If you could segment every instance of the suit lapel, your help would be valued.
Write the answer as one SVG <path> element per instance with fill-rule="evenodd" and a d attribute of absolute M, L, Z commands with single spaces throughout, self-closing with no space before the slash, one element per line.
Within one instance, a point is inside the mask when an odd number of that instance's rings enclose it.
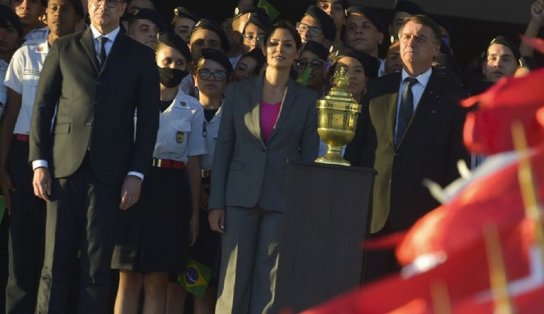
<path fill-rule="evenodd" d="M 123 46 L 124 46 L 127 39 L 127 36 L 125 35 L 123 30 L 121 29 L 116 38 L 112 46 L 111 50 L 106 59 L 104 66 L 101 68 L 100 73 L 101 74 L 107 66 L 110 63 L 118 57 L 119 57 L 121 53 L 123 50 Z"/>
<path fill-rule="evenodd" d="M 249 130 L 254 136 L 255 138 L 259 139 L 264 147 L 264 143 L 261 136 L 260 119 L 260 105 L 263 85 L 263 81 L 264 77 L 261 76 L 254 80 L 253 88 L 250 93 L 250 100 L 249 105 L 251 119 L 246 119 L 246 124 Z"/>
<path fill-rule="evenodd" d="M 81 38 L 80 37 L 80 41 L 86 53 L 94 67 L 97 73 L 99 72 L 98 62 L 96 56 L 96 52 L 94 44 L 94 41 L 91 29 L 89 27 L 84 32 Z"/>

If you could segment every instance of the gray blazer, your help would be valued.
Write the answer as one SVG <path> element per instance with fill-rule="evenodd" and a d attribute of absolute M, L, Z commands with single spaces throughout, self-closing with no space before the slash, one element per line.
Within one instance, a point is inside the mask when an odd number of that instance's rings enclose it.
<path fill-rule="evenodd" d="M 317 132 L 317 115 L 316 106 L 317 94 L 289 79 L 276 125 L 267 143 L 262 141 L 260 123 L 260 104 L 263 86 L 263 75 L 252 79 L 232 84 L 227 91 L 223 104 L 221 124 L 215 150 L 209 204 L 210 209 L 232 206 L 251 208 L 257 206 L 267 210 L 283 211 L 285 206 L 285 176 L 287 161 L 292 160 L 314 161 L 318 154 L 319 138 Z"/>

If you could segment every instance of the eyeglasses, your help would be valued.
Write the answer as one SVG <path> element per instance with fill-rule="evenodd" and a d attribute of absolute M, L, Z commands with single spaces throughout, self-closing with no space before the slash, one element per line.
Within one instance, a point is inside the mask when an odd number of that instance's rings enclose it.
<path fill-rule="evenodd" d="M 96 7 L 100 6 L 104 1 L 107 8 L 115 8 L 118 4 L 124 2 L 121 0 L 89 0 L 90 3 Z"/>
<path fill-rule="evenodd" d="M 343 7 L 342 3 L 338 2 L 332 2 L 334 3 L 323 1 L 319 1 L 321 2 L 318 2 L 317 6 L 324 11 L 329 10 L 331 7 L 333 11 L 339 10 L 340 11 L 344 10 L 343 9 Z"/>
<path fill-rule="evenodd" d="M 226 72 L 221 70 L 213 71 L 213 72 L 207 69 L 201 69 L 197 71 L 198 77 L 203 80 L 211 80 L 213 76 L 213 80 L 218 81 L 222 81 L 226 79 Z"/>
<path fill-rule="evenodd" d="M 297 61 L 297 66 L 300 68 L 306 68 L 306 66 L 310 66 L 313 70 L 323 69 L 324 67 L 325 62 L 320 60 L 315 59 L 311 60 L 302 59 Z"/>
<path fill-rule="evenodd" d="M 306 33 L 311 37 L 316 37 L 321 35 L 322 33 L 321 29 L 319 27 L 311 26 L 307 24 L 301 22 L 297 22 L 296 24 L 296 28 L 299 33 L 305 32 Z"/>
<path fill-rule="evenodd" d="M 263 35 L 245 34 L 244 33 L 243 37 L 248 40 L 251 41 L 255 40 L 255 41 L 259 42 L 263 41 L 265 36 Z"/>

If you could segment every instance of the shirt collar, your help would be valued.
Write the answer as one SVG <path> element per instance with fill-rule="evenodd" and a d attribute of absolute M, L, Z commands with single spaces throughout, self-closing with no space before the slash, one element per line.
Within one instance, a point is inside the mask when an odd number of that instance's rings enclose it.
<path fill-rule="evenodd" d="M 428 83 L 429 80 L 432 73 L 432 66 L 430 69 L 425 72 L 416 77 L 415 77 L 418 81 L 418 83 L 422 85 L 425 88 Z M 406 69 L 402 69 L 402 76 L 401 74 L 402 81 L 400 82 L 404 82 L 405 79 L 411 76 L 404 70 Z"/>
<path fill-rule="evenodd" d="M 109 33 L 105 34 L 101 34 L 91 23 L 90 28 L 93 36 L 93 40 L 94 38 L 96 40 L 98 37 L 103 36 L 107 37 L 111 42 L 114 42 L 116 38 L 120 31 L 120 26 L 116 27 L 114 30 Z"/>

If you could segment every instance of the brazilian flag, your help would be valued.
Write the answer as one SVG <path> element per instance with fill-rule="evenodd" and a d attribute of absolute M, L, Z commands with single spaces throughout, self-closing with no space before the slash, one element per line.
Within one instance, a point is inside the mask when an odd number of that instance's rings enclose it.
<path fill-rule="evenodd" d="M 196 296 L 203 296 L 211 279 L 212 275 L 212 269 L 189 257 L 185 273 L 178 275 L 178 282 L 189 292 Z"/>
<path fill-rule="evenodd" d="M 257 6 L 265 10 L 267 14 L 273 22 L 277 17 L 278 17 L 280 12 L 268 1 L 266 0 L 259 0 Z"/>

